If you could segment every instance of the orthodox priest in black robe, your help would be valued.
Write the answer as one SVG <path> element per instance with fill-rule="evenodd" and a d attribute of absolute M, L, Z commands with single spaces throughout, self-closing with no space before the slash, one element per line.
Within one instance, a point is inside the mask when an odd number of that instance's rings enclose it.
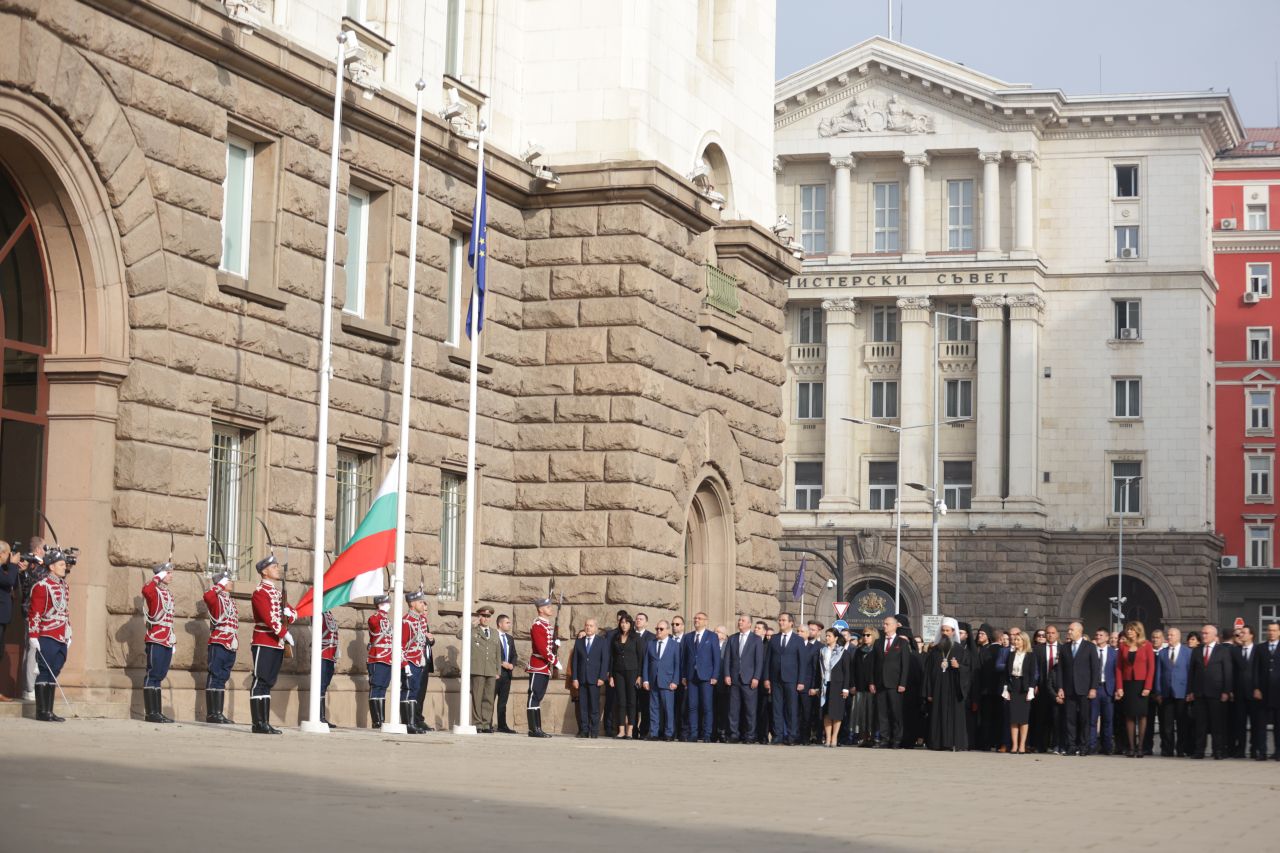
<path fill-rule="evenodd" d="M 935 750 L 963 751 L 968 748 L 967 726 L 965 709 L 972 678 L 968 651 L 958 640 L 958 623 L 953 618 L 945 617 L 937 638 L 927 655 L 925 665 L 925 689 L 929 712 L 929 747 Z"/>

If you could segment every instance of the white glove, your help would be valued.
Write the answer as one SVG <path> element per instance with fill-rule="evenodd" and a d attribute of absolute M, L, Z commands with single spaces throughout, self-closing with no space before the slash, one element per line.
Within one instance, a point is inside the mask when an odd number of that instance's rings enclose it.
<path fill-rule="evenodd" d="M 32 651 L 39 652 L 40 647 L 38 638 L 28 638 L 28 646 Z"/>
<path fill-rule="evenodd" d="M 284 612 L 290 621 L 296 621 L 297 617 L 297 613 L 294 609 L 290 607 L 286 607 Z"/>
<path fill-rule="evenodd" d="M 555 667 L 558 672 L 563 672 L 564 668 L 561 662 L 557 660 Z"/>
<path fill-rule="evenodd" d="M 404 668 L 404 674 L 411 677 L 412 673 L 411 665 L 405 663 Z"/>
<path fill-rule="evenodd" d="M 1034 697 L 1034 688 L 1029 688 L 1027 692 L 1027 701 L 1029 702 L 1033 701 Z"/>
<path fill-rule="evenodd" d="M 284 641 L 287 645 L 292 646 L 294 645 L 294 640 L 290 632 L 287 631 L 284 637 Z"/>
<path fill-rule="evenodd" d="M 1010 695 L 1007 685 L 1002 691 L 1002 698 L 1006 700 L 1010 700 Z"/>

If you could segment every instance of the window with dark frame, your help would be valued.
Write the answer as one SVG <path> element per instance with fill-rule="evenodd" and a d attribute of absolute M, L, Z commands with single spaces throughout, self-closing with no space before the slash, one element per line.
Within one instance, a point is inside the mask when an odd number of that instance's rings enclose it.
<path fill-rule="evenodd" d="M 893 461 L 874 461 L 868 463 L 868 474 L 869 494 L 868 509 L 873 510 L 891 510 L 895 508 L 897 495 L 897 460 Z"/>
<path fill-rule="evenodd" d="M 817 510 L 823 493 L 823 463 L 819 461 L 796 461 L 794 465 L 795 499 L 794 509 L 810 511 Z"/>
<path fill-rule="evenodd" d="M 1115 198 L 1139 198 L 1139 166 L 1132 164 L 1115 165 Z"/>

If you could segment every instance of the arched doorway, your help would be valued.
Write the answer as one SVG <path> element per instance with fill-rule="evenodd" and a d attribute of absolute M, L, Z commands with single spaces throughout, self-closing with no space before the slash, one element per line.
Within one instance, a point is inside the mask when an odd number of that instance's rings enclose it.
<path fill-rule="evenodd" d="M 726 218 L 736 218 L 736 210 L 732 177 L 727 157 L 718 143 L 710 142 L 703 149 L 700 159 L 701 164 L 705 166 L 709 173 L 705 180 L 705 187 L 724 196 L 723 208 Z"/>
<path fill-rule="evenodd" d="M 1123 579 L 1123 595 L 1126 600 L 1123 607 L 1124 621 L 1141 620 L 1148 633 L 1152 628 L 1162 625 L 1164 614 L 1160 599 L 1149 585 L 1139 578 L 1126 574 Z M 1081 610 L 1081 620 L 1089 636 L 1099 627 L 1115 628 L 1116 619 L 1112 612 L 1112 599 L 1116 596 L 1117 588 L 1116 576 L 1112 574 L 1095 582 L 1086 595 Z"/>
<path fill-rule="evenodd" d="M 32 209 L 7 171 L 0 168 L 0 350 L 4 368 L 0 376 L 0 538 L 18 540 L 11 543 L 15 549 L 24 547 L 28 536 L 40 529 L 38 514 L 43 508 L 48 420 L 48 388 L 43 363 L 49 351 L 48 284 L 40 237 Z M 14 673 L 17 657 L 14 649 L 7 650 L 5 671 L 0 674 L 0 693 L 15 693 Z"/>
<path fill-rule="evenodd" d="M 684 546 L 684 567 L 681 605 L 688 624 L 692 624 L 692 616 L 699 611 L 707 613 L 711 626 L 729 623 L 734 612 L 736 579 L 733 530 L 727 491 L 717 476 L 706 476 L 694 493 L 687 513 Z"/>

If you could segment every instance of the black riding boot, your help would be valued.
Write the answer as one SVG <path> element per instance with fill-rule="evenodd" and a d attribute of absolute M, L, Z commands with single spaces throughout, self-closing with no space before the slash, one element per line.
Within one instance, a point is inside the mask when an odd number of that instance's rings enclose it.
<path fill-rule="evenodd" d="M 540 709 L 533 709 L 529 711 L 530 717 L 530 736 L 541 738 L 549 738 L 553 736 L 543 731 L 541 723 L 541 714 Z"/>
<path fill-rule="evenodd" d="M 221 691 L 211 690 L 206 690 L 206 722 L 212 724 L 217 724 L 221 722 L 219 718 L 219 699 L 222 695 Z"/>
<path fill-rule="evenodd" d="M 337 727 L 327 719 L 327 695 L 321 697 L 320 702 L 320 722 L 327 724 L 331 731 Z"/>
<path fill-rule="evenodd" d="M 157 706 L 159 697 L 158 692 L 150 688 L 143 687 L 144 711 L 144 721 L 151 723 L 162 723 L 163 721 L 157 710 Z"/>
<path fill-rule="evenodd" d="M 216 703 L 217 722 L 220 724 L 234 724 L 234 720 L 228 718 L 225 714 L 226 691 L 224 689 L 216 691 L 217 698 Z"/>
<path fill-rule="evenodd" d="M 262 701 L 262 726 L 266 729 L 266 733 L 278 735 L 282 734 L 282 731 L 272 726 L 270 716 L 271 698 L 268 694 Z"/>
<path fill-rule="evenodd" d="M 371 723 L 371 727 L 377 729 L 381 727 L 383 720 L 382 710 L 381 709 L 383 700 L 375 698 L 368 699 L 370 716 Z"/>

